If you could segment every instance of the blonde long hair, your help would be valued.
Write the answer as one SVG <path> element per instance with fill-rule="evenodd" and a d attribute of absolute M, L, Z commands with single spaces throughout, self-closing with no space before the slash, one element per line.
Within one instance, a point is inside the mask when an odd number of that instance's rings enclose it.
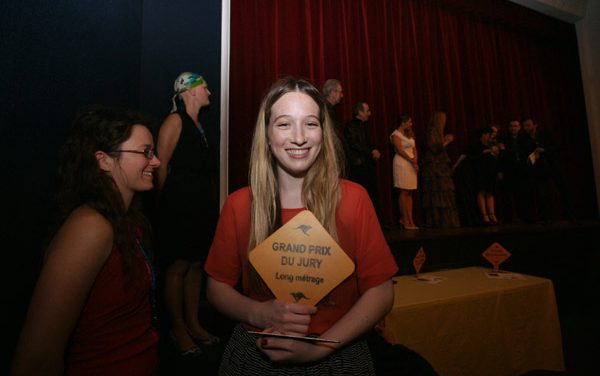
<path fill-rule="evenodd" d="M 272 106 L 285 94 L 289 92 L 299 92 L 308 95 L 317 103 L 323 136 L 322 141 L 322 147 L 315 161 L 308 171 L 303 183 L 302 192 L 302 199 L 306 206 L 317 218 L 333 238 L 337 240 L 337 234 L 335 220 L 336 211 L 341 195 L 339 180 L 343 173 L 342 168 L 343 154 L 340 141 L 337 136 L 329 117 L 324 99 L 319 91 L 311 84 L 305 80 L 288 77 L 275 82 L 264 97 L 259 110 L 252 143 L 249 170 L 249 179 L 252 196 L 251 217 L 251 230 L 248 249 L 251 250 L 281 226 L 279 187 L 277 179 L 276 161 L 270 150 L 267 131 L 270 119 Z"/>

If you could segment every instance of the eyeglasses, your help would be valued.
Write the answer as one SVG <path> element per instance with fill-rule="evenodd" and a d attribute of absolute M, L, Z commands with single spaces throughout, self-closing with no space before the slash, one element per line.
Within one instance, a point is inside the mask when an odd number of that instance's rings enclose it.
<path fill-rule="evenodd" d="M 142 151 L 134 150 L 116 150 L 114 151 L 115 153 L 120 152 L 122 153 L 123 152 L 140 154 L 144 155 L 146 158 L 150 160 L 154 158 L 155 155 L 154 150 L 153 148 L 146 148 Z"/>

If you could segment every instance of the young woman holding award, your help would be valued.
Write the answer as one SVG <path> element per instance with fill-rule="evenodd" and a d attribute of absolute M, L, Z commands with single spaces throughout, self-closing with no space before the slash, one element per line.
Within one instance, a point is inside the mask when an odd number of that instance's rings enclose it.
<path fill-rule="evenodd" d="M 340 178 L 343 159 L 339 141 L 332 126 L 323 97 L 314 86 L 303 80 L 287 78 L 276 81 L 262 101 L 253 137 L 249 170 L 250 185 L 231 194 L 224 205 L 215 236 L 205 267 L 208 277 L 207 296 L 217 309 L 240 322 L 233 332 L 222 359 L 220 375 L 291 375 L 295 374 L 366 375 L 374 374 L 374 367 L 369 350 L 362 336 L 387 314 L 393 303 L 392 277 L 398 269 L 385 240 L 368 194 L 361 186 Z M 248 261 L 248 254 L 281 226 L 306 209 L 310 210 L 355 264 L 354 272 L 315 306 L 286 302 L 275 298 L 265 283 Z M 336 340 L 340 343 L 274 337 L 279 334 Z M 269 335 L 255 335 L 248 331 L 259 331 Z M 235 288 L 241 278 L 242 289 Z"/>

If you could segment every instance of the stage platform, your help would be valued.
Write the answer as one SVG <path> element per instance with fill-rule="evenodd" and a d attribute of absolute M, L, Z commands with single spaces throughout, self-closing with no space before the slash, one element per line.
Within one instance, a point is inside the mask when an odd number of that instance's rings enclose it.
<path fill-rule="evenodd" d="M 571 267 L 583 270 L 592 266 L 588 264 L 594 260 L 598 266 L 600 251 L 600 220 L 588 220 L 586 221 L 559 221 L 543 224 L 512 223 L 486 227 L 473 227 L 454 229 L 431 229 L 407 230 L 384 228 L 384 234 L 400 268 L 399 275 L 415 273 L 411 262 L 419 248 L 423 247 L 427 258 L 422 270 L 423 272 L 442 269 L 470 266 L 485 266 L 489 265 L 481 254 L 496 241 L 509 251 L 512 255 L 500 268 L 535 274 L 548 274 Z"/>

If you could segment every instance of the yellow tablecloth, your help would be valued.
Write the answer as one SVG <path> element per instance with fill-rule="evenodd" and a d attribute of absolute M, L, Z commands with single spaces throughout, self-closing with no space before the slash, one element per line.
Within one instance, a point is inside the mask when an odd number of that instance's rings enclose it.
<path fill-rule="evenodd" d="M 395 300 L 392 311 L 385 317 L 383 324 L 390 340 L 395 343 L 400 343 L 416 351 L 426 358 L 440 375 L 491 375 L 495 376 L 518 375 L 533 369 L 564 370 L 564 365 L 559 321 L 552 282 L 547 279 L 525 275 L 523 279 L 506 280 L 489 278 L 486 274 L 490 269 L 472 267 L 425 274 L 420 276 L 439 276 L 447 279 L 435 284 L 416 280 L 415 276 L 403 276 L 394 278 Z"/>

